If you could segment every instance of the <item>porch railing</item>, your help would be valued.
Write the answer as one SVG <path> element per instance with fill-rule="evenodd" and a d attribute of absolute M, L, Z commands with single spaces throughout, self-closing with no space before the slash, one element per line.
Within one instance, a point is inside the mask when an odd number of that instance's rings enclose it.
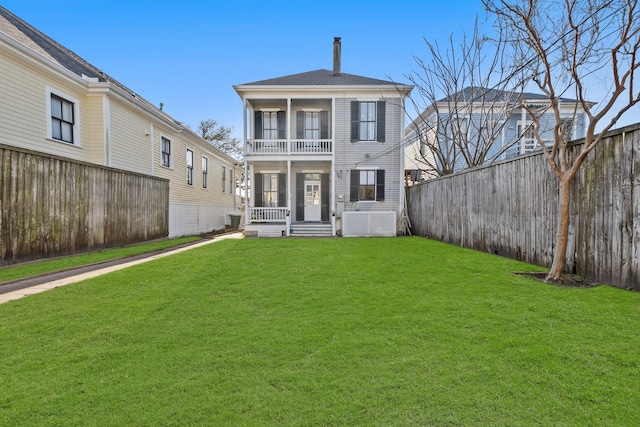
<path fill-rule="evenodd" d="M 248 218 L 251 223 L 257 223 L 280 222 L 285 222 L 287 216 L 288 208 L 276 207 L 260 207 L 256 208 L 248 208 Z"/>
<path fill-rule="evenodd" d="M 270 140 L 254 139 L 247 141 L 247 154 L 251 155 L 254 154 L 332 154 L 332 140 L 311 140 L 307 139 L 299 140 Z"/>
<path fill-rule="evenodd" d="M 296 154 L 301 153 L 305 154 L 309 153 L 330 154 L 332 151 L 332 140 L 292 140 L 291 143 L 291 152 Z"/>

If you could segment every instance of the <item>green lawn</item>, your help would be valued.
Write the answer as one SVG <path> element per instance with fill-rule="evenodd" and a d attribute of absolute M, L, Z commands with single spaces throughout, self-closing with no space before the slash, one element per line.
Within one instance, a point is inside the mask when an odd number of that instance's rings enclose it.
<path fill-rule="evenodd" d="M 294 426 L 478 426 L 611 426 L 640 424 L 640 294 L 603 286 L 587 289 L 565 289 L 512 275 L 511 270 L 531 270 L 536 267 L 420 238 L 338 239 L 260 239 L 226 240 L 86 281 L 0 305 L 0 426 L 148 426 L 171 425 L 251 426 L 289 425 Z"/>
<path fill-rule="evenodd" d="M 9 281 L 81 266 L 110 260 L 118 258 L 129 257 L 172 247 L 180 245 L 189 242 L 200 240 L 201 238 L 197 236 L 190 236 L 174 239 L 167 239 L 115 248 L 101 250 L 77 255 L 47 259 L 5 267 L 0 267 L 0 282 Z"/>

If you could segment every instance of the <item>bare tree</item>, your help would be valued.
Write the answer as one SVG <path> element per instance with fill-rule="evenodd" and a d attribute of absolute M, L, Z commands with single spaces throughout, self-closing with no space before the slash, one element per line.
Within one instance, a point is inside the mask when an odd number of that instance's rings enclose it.
<path fill-rule="evenodd" d="M 640 44 L 640 13 L 637 0 L 561 0 L 555 1 L 533 0 L 483 0 L 486 9 L 497 18 L 497 27 L 506 32 L 509 48 L 519 69 L 531 76 L 532 81 L 546 96 L 550 102 L 548 109 L 553 113 L 553 144 L 545 144 L 541 136 L 545 126 L 540 119 L 547 112 L 526 107 L 534 122 L 533 133 L 559 183 L 558 225 L 553 263 L 546 280 L 561 280 L 566 261 L 570 220 L 571 184 L 588 155 L 603 139 L 605 133 L 613 127 L 621 116 L 640 101 L 640 92 L 634 86 L 635 73 L 640 65 L 638 56 Z M 567 93 L 576 99 L 576 107 L 584 110 L 588 122 L 583 147 L 569 159 L 566 135 L 573 119 L 561 116 L 559 101 Z M 598 104 L 587 101 L 587 85 L 594 76 L 599 77 L 599 85 L 608 85 L 606 94 Z M 597 125 L 603 125 L 600 133 L 596 134 Z"/>
<path fill-rule="evenodd" d="M 207 119 L 200 122 L 198 126 L 198 131 L 201 137 L 220 150 L 234 158 L 240 160 L 242 156 L 242 152 L 241 141 L 237 138 L 231 137 L 232 128 L 223 126 L 213 119 Z"/>
<path fill-rule="evenodd" d="M 490 39 L 480 34 L 477 18 L 471 37 L 464 35 L 462 41 L 458 46 L 451 35 L 447 48 L 442 51 L 438 43 L 425 40 L 428 50 L 427 61 L 414 57 L 420 69 L 406 77 L 415 85 L 414 95 L 410 98 L 408 115 L 417 117 L 408 125 L 412 131 L 409 139 L 414 151 L 412 155 L 428 174 L 440 176 L 453 173 L 458 170 L 490 162 L 500 157 L 508 147 L 501 138 L 502 130 L 517 104 L 523 86 L 521 73 L 508 65 L 504 37 L 500 36 Z"/>

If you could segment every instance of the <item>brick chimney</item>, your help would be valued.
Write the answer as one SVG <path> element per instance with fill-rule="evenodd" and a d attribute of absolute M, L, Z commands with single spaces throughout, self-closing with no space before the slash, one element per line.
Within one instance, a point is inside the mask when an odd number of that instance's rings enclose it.
<path fill-rule="evenodd" d="M 334 37 L 333 50 L 333 75 L 335 76 L 340 75 L 341 71 L 341 37 Z"/>

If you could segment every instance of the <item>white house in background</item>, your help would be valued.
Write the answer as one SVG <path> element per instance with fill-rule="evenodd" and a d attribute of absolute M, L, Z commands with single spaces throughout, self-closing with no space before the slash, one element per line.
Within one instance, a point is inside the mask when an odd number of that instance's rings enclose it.
<path fill-rule="evenodd" d="M 413 86 L 348 74 L 341 72 L 341 38 L 335 38 L 333 71 L 323 69 L 233 86 L 243 102 L 245 150 L 245 178 L 251 177 L 251 193 L 245 219 L 245 236 L 300 236 L 304 235 L 385 236 L 396 235 L 398 216 L 404 205 L 403 175 L 404 101 Z"/>
<path fill-rule="evenodd" d="M 467 87 L 461 91 L 440 100 L 423 111 L 418 119 L 408 126 L 405 132 L 407 143 L 405 149 L 406 175 L 416 177 L 422 180 L 437 176 L 428 164 L 437 164 L 438 161 L 431 148 L 437 144 L 444 149 L 455 149 L 454 134 L 463 134 L 461 140 L 467 140 L 471 146 L 482 146 L 482 138 L 487 138 L 487 124 L 496 131 L 491 133 L 493 142 L 486 158 L 494 160 L 506 159 L 540 149 L 533 133 L 533 120 L 524 107 L 541 112 L 540 121 L 540 134 L 547 145 L 552 144 L 555 121 L 554 113 L 550 108 L 550 102 L 545 95 L 530 93 L 513 94 L 505 91 L 472 87 Z M 568 125 L 567 139 L 574 140 L 584 137 L 587 121 L 585 112 L 582 106 L 577 100 L 566 98 L 559 98 L 559 105 L 562 119 L 566 120 Z M 456 171 L 463 169 L 466 165 L 461 157 L 454 166 Z"/>
<path fill-rule="evenodd" d="M 240 199 L 236 194 L 236 180 L 242 172 L 235 159 L 218 150 L 163 111 L 152 105 L 142 97 L 0 6 L 0 93 L 2 105 L 0 109 L 0 144 L 18 147 L 86 162 L 169 179 L 169 237 L 201 233 L 224 227 L 229 221 L 229 214 L 240 214 Z"/>

